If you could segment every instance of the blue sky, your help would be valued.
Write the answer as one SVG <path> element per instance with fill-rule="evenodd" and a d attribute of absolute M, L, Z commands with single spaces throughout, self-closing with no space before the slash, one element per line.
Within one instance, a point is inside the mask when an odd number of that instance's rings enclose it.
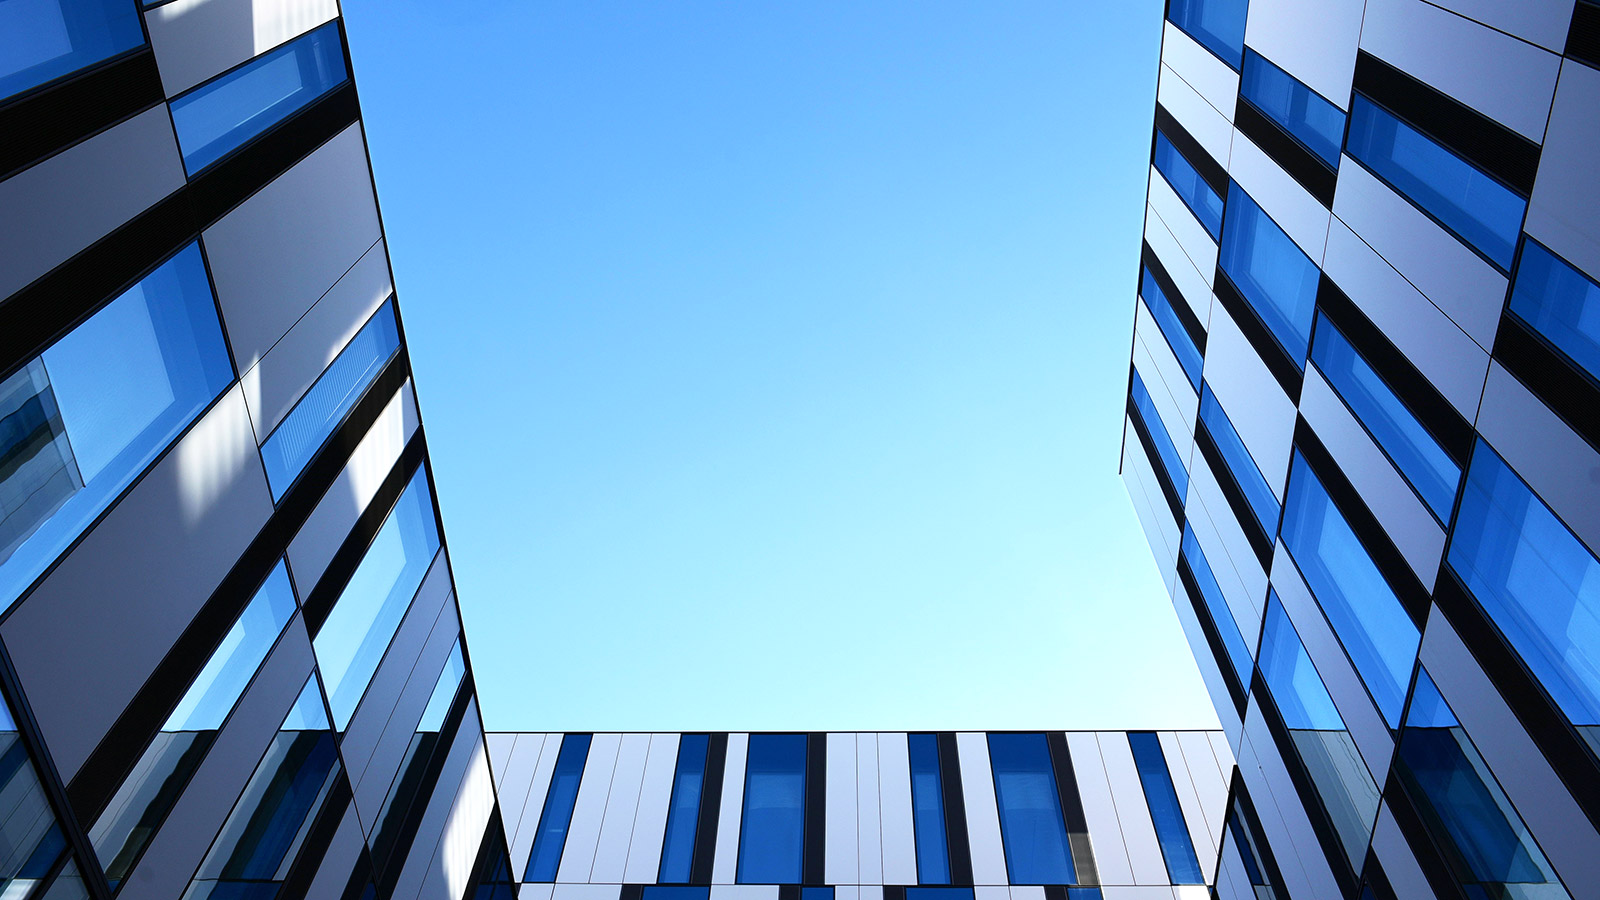
<path fill-rule="evenodd" d="M 1205 727 L 1216 723 L 1117 472 L 1161 15 L 1159 2 L 556 2 L 404 3 L 346 0 L 344 7 L 413 365 L 486 724 L 503 730 Z"/>

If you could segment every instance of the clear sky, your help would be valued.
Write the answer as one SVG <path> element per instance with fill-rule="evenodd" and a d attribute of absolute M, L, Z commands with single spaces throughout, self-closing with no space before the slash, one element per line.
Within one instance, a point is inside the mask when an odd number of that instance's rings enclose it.
<path fill-rule="evenodd" d="M 495 730 L 1215 727 L 1213 713 L 1117 472 L 1161 20 L 1160 2 L 757 2 L 525 2 L 343 2 L 444 522 L 487 726 Z"/>

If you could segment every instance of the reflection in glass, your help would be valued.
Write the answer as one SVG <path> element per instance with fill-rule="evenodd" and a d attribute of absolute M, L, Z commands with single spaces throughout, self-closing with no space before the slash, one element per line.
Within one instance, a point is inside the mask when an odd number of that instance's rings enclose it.
<path fill-rule="evenodd" d="M 1196 168 L 1171 143 L 1164 133 L 1156 132 L 1153 163 L 1157 169 L 1214 240 L 1220 236 L 1223 211 L 1223 200 L 1202 177 Z"/>
<path fill-rule="evenodd" d="M 0 3 L 0 101 L 145 44 L 137 7 L 132 0 L 9 0 Z"/>
<path fill-rule="evenodd" d="M 1345 115 L 1338 108 L 1278 67 L 1246 47 L 1239 93 L 1245 100 L 1275 122 L 1331 168 L 1337 169 L 1345 128 Z"/>
<path fill-rule="evenodd" d="M 987 737 L 1008 871 L 1011 884 L 1070 884 L 1077 881 L 1047 741 L 1043 734 L 994 733 Z"/>
<path fill-rule="evenodd" d="M 586 734 L 567 734 L 562 738 L 550 788 L 547 793 L 523 881 L 528 882 L 554 882 L 576 798 L 591 742 L 591 736 Z"/>
<path fill-rule="evenodd" d="M 1204 385 L 1201 396 L 1200 417 L 1229 470 L 1248 502 L 1262 533 L 1270 540 L 1275 538 L 1280 510 L 1279 503 L 1266 479 L 1209 387 Z"/>
<path fill-rule="evenodd" d="M 458 638 L 438 678 L 379 811 L 370 842 L 374 866 L 380 872 L 385 872 L 392 863 L 405 861 L 406 852 L 397 846 L 407 812 L 419 796 L 425 796 L 426 774 L 435 755 L 447 752 L 450 741 L 442 731 L 465 674 L 463 651 Z"/>
<path fill-rule="evenodd" d="M 1192 385 L 1198 389 L 1201 383 L 1203 360 L 1201 352 L 1179 320 L 1173 306 L 1173 302 L 1158 285 L 1148 267 L 1142 270 L 1140 294 Z"/>
<path fill-rule="evenodd" d="M 925 884 L 948 884 L 950 880 L 943 802 L 943 792 L 936 734 L 910 734 L 908 740 L 911 790 L 914 822 L 914 836 L 919 882 Z"/>
<path fill-rule="evenodd" d="M 1243 49 L 1248 0 L 1171 0 L 1168 14 L 1171 22 L 1215 54 L 1234 69 L 1238 70 Z"/>
<path fill-rule="evenodd" d="M 680 739 L 658 880 L 663 883 L 681 883 L 690 881 L 694 848 L 710 738 L 704 734 L 685 734 Z"/>
<path fill-rule="evenodd" d="M 1163 753 L 1158 735 L 1151 732 L 1128 732 L 1127 736 L 1171 883 L 1176 884 L 1200 884 L 1204 882 L 1200 867 Z"/>
<path fill-rule="evenodd" d="M 67 853 L 66 840 L 58 825 L 37 773 L 7 704 L 0 700 L 0 798 L 4 798 L 4 805 L 0 807 L 0 897 L 27 897 L 47 875 L 63 854 Z"/>
<path fill-rule="evenodd" d="M 1253 663 L 1251 648 L 1244 637 L 1235 615 L 1216 579 L 1212 569 L 1189 524 L 1185 523 L 1181 544 L 1181 552 L 1198 587 L 1202 600 L 1227 653 L 1229 661 L 1241 687 L 1248 689 Z"/>
<path fill-rule="evenodd" d="M 1221 267 L 1296 366 L 1303 369 L 1314 313 L 1320 270 L 1299 247 L 1235 182 L 1229 188 L 1226 217 L 1219 259 Z"/>
<path fill-rule="evenodd" d="M 1592 377 L 1600 379 L 1600 286 L 1537 242 L 1527 238 L 1524 242 L 1509 303 L 1511 310 Z"/>
<path fill-rule="evenodd" d="M 807 757 L 807 736 L 803 734 L 756 734 L 749 737 L 737 878 L 738 883 L 778 884 L 800 882 L 802 869 L 804 826 L 805 766 Z"/>
<path fill-rule="evenodd" d="M 1159 463 L 1168 476 L 1180 498 L 1187 493 L 1188 473 L 1181 454 L 1171 437 L 1138 370 L 1134 368 L 1130 388 L 1135 408 L 1155 446 Z"/>
<path fill-rule="evenodd" d="M 1267 876 L 1261 851 L 1262 842 L 1254 835 L 1253 830 L 1245 819 L 1242 805 L 1235 798 L 1228 816 L 1222 851 L 1223 859 L 1227 858 L 1230 848 L 1238 858 L 1255 900 L 1278 900 L 1278 896 Z M 1224 887 L 1219 875 L 1218 888 Z"/>

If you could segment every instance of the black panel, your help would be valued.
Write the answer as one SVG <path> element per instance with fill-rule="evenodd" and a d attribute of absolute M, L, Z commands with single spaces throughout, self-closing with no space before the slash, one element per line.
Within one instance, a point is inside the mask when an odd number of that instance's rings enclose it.
<path fill-rule="evenodd" d="M 368 898 L 376 898 L 376 887 L 372 880 L 372 864 L 363 843 L 362 851 L 352 871 L 340 900 L 368 900 Z"/>
<path fill-rule="evenodd" d="M 709 884 L 713 877 L 714 857 L 726 764 L 728 733 L 713 733 L 709 736 L 705 777 L 697 820 L 690 881 L 696 884 Z"/>
<path fill-rule="evenodd" d="M 1069 900 L 1069 895 L 1067 887 L 1063 885 L 1045 885 L 1044 890 L 1046 900 Z"/>
<path fill-rule="evenodd" d="M 1600 5 L 1581 0 L 1576 5 L 1565 48 L 1565 53 L 1568 57 L 1585 63 L 1593 67 L 1600 68 Z"/>
<path fill-rule="evenodd" d="M 1387 877 L 1375 852 L 1369 847 L 1362 871 L 1362 878 L 1365 890 L 1370 891 L 1373 900 L 1401 900 L 1396 895 Z"/>
<path fill-rule="evenodd" d="M 1245 687 L 1239 683 L 1215 621 L 1205 603 L 1186 556 L 1180 551 L 1177 564 L 1177 574 L 1191 599 L 1191 603 L 1213 657 L 1226 685 L 1237 715 L 1242 719 L 1245 714 L 1247 702 Z"/>
<path fill-rule="evenodd" d="M 939 761 L 941 790 L 945 820 L 945 828 L 949 854 L 950 883 L 956 885 L 971 884 L 973 879 L 970 846 L 965 809 L 960 761 L 956 735 L 950 732 L 940 732 L 936 737 Z"/>
<path fill-rule="evenodd" d="M 1158 102 L 1155 112 L 1155 124 L 1158 131 L 1165 135 L 1177 151 L 1184 156 L 1219 197 L 1227 197 L 1229 179 L 1226 171 L 1182 125 Z"/>
<path fill-rule="evenodd" d="M 280 897 L 306 897 L 337 831 L 352 803 L 352 790 L 345 772 L 341 770 L 336 776 L 334 784 L 316 816 L 279 890 Z"/>
<path fill-rule="evenodd" d="M 1453 875 L 1447 862 L 1432 839 L 1406 791 L 1399 787 L 1398 780 L 1392 774 L 1383 792 L 1383 799 L 1435 896 L 1440 900 L 1467 900 L 1467 895 Z"/>
<path fill-rule="evenodd" d="M 884 900 L 905 900 L 906 896 L 906 890 L 905 886 L 899 885 L 884 885 L 883 890 Z"/>
<path fill-rule="evenodd" d="M 1502 315 L 1493 350 L 1493 357 L 1595 449 L 1600 449 L 1600 390 L 1593 380 L 1576 368 L 1508 308 Z"/>
<path fill-rule="evenodd" d="M 1130 397 L 1126 405 L 1126 410 L 1135 432 L 1151 463 L 1151 468 L 1156 478 L 1176 523 L 1181 526 L 1185 519 L 1183 499 L 1178 493 L 1155 446 L 1147 425 Z"/>
<path fill-rule="evenodd" d="M 0 107 L 0 134 L 7 136 L 0 143 L 0 180 L 164 101 L 164 96 L 153 52 L 146 46 L 124 57 L 79 74 L 44 90 L 33 92 Z"/>
<path fill-rule="evenodd" d="M 1144 243 L 1142 249 L 1142 262 L 1149 269 L 1156 284 L 1167 297 L 1176 317 L 1180 322 L 1199 351 L 1204 354 L 1207 341 L 1207 334 L 1205 328 L 1198 319 L 1184 296 L 1154 251 L 1148 243 Z"/>
<path fill-rule="evenodd" d="M 640 884 L 623 884 L 620 889 L 619 900 L 642 900 L 644 885 Z M 785 899 L 780 897 L 780 900 Z"/>
<path fill-rule="evenodd" d="M 1270 572 L 1274 547 L 1273 542 L 1275 535 L 1269 536 L 1262 529 L 1253 509 L 1229 466 L 1226 462 L 1204 422 L 1197 418 L 1195 439 L 1197 445 L 1216 478 L 1221 490 L 1263 570 Z"/>
<path fill-rule="evenodd" d="M 1277 340 L 1219 264 L 1214 273 L 1214 294 L 1250 343 L 1280 386 L 1292 401 L 1298 404 L 1303 376 L 1300 366 L 1302 361 L 1293 359 Z"/>
<path fill-rule="evenodd" d="M 1065 734 L 1061 732 L 1049 732 L 1046 736 L 1060 803 L 1068 835 L 1078 885 L 1099 885 L 1097 867 L 1088 833 L 1088 828 Z"/>
<path fill-rule="evenodd" d="M 786 885 L 778 885 L 778 890 L 779 900 L 800 900 L 801 894 L 800 885 Z"/>
<path fill-rule="evenodd" d="M 804 824 L 804 849 L 802 861 L 802 882 L 809 885 L 821 885 L 826 883 L 825 868 L 825 854 L 827 735 L 819 732 L 807 734 Z"/>
<path fill-rule="evenodd" d="M 1354 89 L 1525 196 L 1531 193 L 1539 161 L 1540 149 L 1538 145 L 1497 122 L 1364 51 L 1359 51 L 1354 76 Z"/>
<path fill-rule="evenodd" d="M 1337 173 L 1320 158 L 1241 96 L 1236 102 L 1234 125 L 1325 207 L 1331 209 L 1335 192 Z"/>

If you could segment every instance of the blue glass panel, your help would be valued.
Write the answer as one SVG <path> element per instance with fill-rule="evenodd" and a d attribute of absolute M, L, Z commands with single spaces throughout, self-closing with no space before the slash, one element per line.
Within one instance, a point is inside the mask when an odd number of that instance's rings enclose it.
<path fill-rule="evenodd" d="M 795 883 L 801 881 L 804 829 L 805 766 L 807 754 L 807 736 L 802 734 L 754 734 L 749 739 L 737 877 L 738 883 L 776 884 Z"/>
<path fill-rule="evenodd" d="M 1357 93 L 1352 100 L 1347 153 L 1498 265 L 1509 271 L 1527 200 L 1466 161 Z"/>
<path fill-rule="evenodd" d="M 1132 375 L 1131 394 L 1136 408 L 1147 429 L 1156 448 L 1160 463 L 1172 481 L 1180 498 L 1186 494 L 1188 481 L 1187 471 L 1182 458 L 1172 440 L 1139 373 L 1135 368 Z"/>
<path fill-rule="evenodd" d="M 1242 687 L 1248 689 L 1253 663 L 1250 648 L 1202 550 L 1191 529 L 1186 523 L 1181 543 L 1182 553 L 1199 588 L 1202 599 L 1223 643 L 1231 665 Z"/>
<path fill-rule="evenodd" d="M 0 816 L 0 844 L 6 851 L 0 858 L 0 891 L 14 891 L 18 897 L 30 897 L 31 882 L 44 878 L 66 851 L 66 840 L 50 811 L 51 805 L 6 701 L 0 698 L 0 792 L 7 798 L 5 815 Z"/>
<path fill-rule="evenodd" d="M 439 732 L 442 728 L 465 675 L 465 664 L 461 644 L 458 638 L 437 680 L 432 693 L 416 728 L 416 732 Z"/>
<path fill-rule="evenodd" d="M 1169 20 L 1236 70 L 1239 68 L 1243 49 L 1248 0 L 1171 0 L 1169 8 Z"/>
<path fill-rule="evenodd" d="M 0 100 L 61 77 L 144 44 L 144 34 L 134 0 L 13 0 L 0 3 Z"/>
<path fill-rule="evenodd" d="M 1056 782 L 1046 739 L 1043 734 L 995 734 L 987 736 L 1004 847 L 1011 884 L 1072 884 L 1076 879 Z"/>
<path fill-rule="evenodd" d="M 567 832 L 591 742 L 591 735 L 569 733 L 562 738 L 560 749 L 523 880 L 527 882 L 554 882 L 562 853 Z"/>
<path fill-rule="evenodd" d="M 1332 323 L 1324 317 L 1318 320 L 1311 357 L 1334 389 L 1441 522 L 1448 520 L 1460 479 L 1460 469 L 1421 423 Z"/>
<path fill-rule="evenodd" d="M 824 887 L 802 887 L 801 892 L 801 900 L 834 900 L 835 894 L 834 888 L 830 886 Z"/>
<path fill-rule="evenodd" d="M 307 464 L 358 401 L 399 347 L 399 333 L 392 298 L 382 306 L 350 341 L 262 444 L 261 453 L 274 499 L 280 499 Z"/>
<path fill-rule="evenodd" d="M 645 885 L 642 900 L 709 900 L 710 886 L 675 886 Z"/>
<path fill-rule="evenodd" d="M 345 728 L 440 546 L 425 468 L 419 467 L 373 540 L 313 641 L 338 731 Z"/>
<path fill-rule="evenodd" d="M 1220 234 L 1223 211 L 1223 200 L 1202 177 L 1195 167 L 1174 147 L 1164 134 L 1158 131 L 1155 139 L 1154 164 L 1177 194 L 1215 240 Z"/>
<path fill-rule="evenodd" d="M 251 61 L 171 101 L 171 114 L 187 171 L 192 174 L 210 165 L 347 80 L 342 43 L 336 21 L 321 27 Z"/>
<path fill-rule="evenodd" d="M 1129 732 L 1127 735 L 1170 879 L 1172 884 L 1202 884 L 1204 880 L 1157 735 L 1151 732 Z"/>
<path fill-rule="evenodd" d="M 1236 798 L 1227 817 L 1227 832 L 1225 838 L 1225 848 L 1231 842 L 1243 867 L 1246 879 L 1259 900 L 1274 900 L 1276 894 L 1267 878 L 1265 867 L 1262 863 L 1259 849 L 1260 843 L 1244 816 L 1242 806 Z"/>
<path fill-rule="evenodd" d="M 680 883 L 691 879 L 692 861 L 706 766 L 709 737 L 703 734 L 685 734 L 680 739 L 658 880 L 664 883 Z"/>
<path fill-rule="evenodd" d="M 1149 270 L 1145 268 L 1142 273 L 1141 284 L 1141 295 L 1162 333 L 1192 385 L 1198 389 L 1201 383 L 1203 359 L 1202 354 L 1181 323 L 1172 305 L 1172 300 L 1162 291 Z"/>
<path fill-rule="evenodd" d="M 1511 310 L 1553 344 L 1577 365 L 1596 378 L 1600 378 L 1600 286 L 1538 243 L 1530 239 L 1524 242 L 1509 303 Z"/>
<path fill-rule="evenodd" d="M 908 740 L 915 841 L 919 882 L 926 884 L 949 884 L 948 849 L 944 818 L 942 787 L 936 736 L 932 734 L 910 734 Z"/>
<path fill-rule="evenodd" d="M 1527 829 L 1426 671 L 1420 670 L 1394 768 L 1430 832 L 1453 851 L 1442 855 L 1460 883 L 1468 887 L 1467 896 L 1552 899 L 1569 897 Z"/>
<path fill-rule="evenodd" d="M 1243 492 L 1262 531 L 1271 539 L 1276 537 L 1280 505 L 1267 480 L 1250 454 L 1207 384 L 1202 390 L 1200 416 L 1235 480 Z"/>
<path fill-rule="evenodd" d="M 1345 129 L 1345 115 L 1341 110 L 1278 67 L 1248 48 L 1245 50 L 1240 90 L 1242 97 L 1275 122 L 1331 168 L 1337 168 Z"/>
<path fill-rule="evenodd" d="M 1220 256 L 1221 267 L 1295 364 L 1303 368 L 1312 325 L 1320 270 L 1293 241 L 1235 182 L 1230 185 Z"/>
<path fill-rule="evenodd" d="M 1420 639 L 1417 628 L 1371 558 L 1322 485 L 1297 451 L 1292 465 L 1282 531 L 1283 540 L 1375 702 L 1391 727 L 1399 727 L 1400 713 Z"/>
<path fill-rule="evenodd" d="M 214 399 L 234 378 L 198 244 L 191 244 L 0 383 L 0 497 L 17 498 L 0 505 L 0 610 L 10 605 Z"/>
<path fill-rule="evenodd" d="M 927 887 L 907 886 L 906 891 L 906 900 L 974 900 L 975 893 L 973 887 Z"/>
<path fill-rule="evenodd" d="M 1488 445 L 1480 441 L 1474 451 L 1448 556 L 1449 564 L 1582 736 L 1600 753 L 1600 599 L 1600 563 Z"/>

